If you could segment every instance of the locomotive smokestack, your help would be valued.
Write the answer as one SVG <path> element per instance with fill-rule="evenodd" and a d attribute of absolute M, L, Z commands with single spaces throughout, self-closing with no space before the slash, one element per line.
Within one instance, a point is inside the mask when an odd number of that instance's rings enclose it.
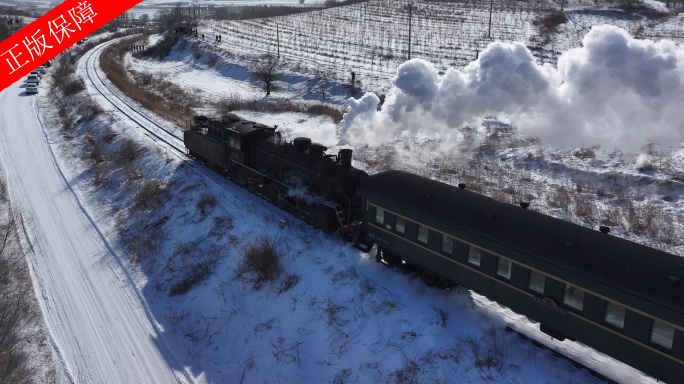
<path fill-rule="evenodd" d="M 351 149 L 341 149 L 339 152 L 340 161 L 343 168 L 347 168 L 345 169 L 351 168 L 352 156 L 353 150 Z"/>
<path fill-rule="evenodd" d="M 322 144 L 314 143 L 309 148 L 309 158 L 313 160 L 321 158 L 324 154 L 327 147 L 323 146 Z"/>
<path fill-rule="evenodd" d="M 308 149 L 311 145 L 311 139 L 306 137 L 298 137 L 293 140 L 293 147 L 296 152 L 303 152 Z"/>

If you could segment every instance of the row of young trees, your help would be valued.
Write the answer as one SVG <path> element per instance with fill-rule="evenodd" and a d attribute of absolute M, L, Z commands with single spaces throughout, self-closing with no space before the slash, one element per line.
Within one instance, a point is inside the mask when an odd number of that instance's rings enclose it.
<path fill-rule="evenodd" d="M 299 5 L 282 5 L 274 4 L 266 5 L 224 6 L 203 4 L 203 5 L 191 4 L 193 5 L 183 6 L 179 3 L 174 7 L 158 11 L 154 16 L 154 21 L 158 22 L 162 25 L 162 30 L 167 30 L 176 24 L 183 23 L 194 25 L 200 20 L 208 19 L 221 20 L 235 20 L 258 19 L 303 13 L 326 8 L 330 8 L 359 3 L 367 1 L 368 0 L 345 0 L 339 1 L 331 0 L 327 0 L 322 4 L 317 2 L 309 4 L 305 4 L 305 0 L 299 0 Z"/>
<path fill-rule="evenodd" d="M 1 19 L 0 20 L 0 42 L 4 41 L 6 39 L 11 35 L 10 30 L 6 22 L 2 22 L 4 21 Z"/>
<path fill-rule="evenodd" d="M 0 42 L 3 41 L 16 31 L 21 28 L 25 25 L 24 20 L 24 16 L 28 16 L 27 12 L 19 10 L 9 6 L 0 6 Z"/>
<path fill-rule="evenodd" d="M 11 209 L 8 200 L 0 201 L 1 207 L 0 212 L 0 383 L 24 383 L 33 381 L 31 369 L 26 349 L 27 341 L 27 335 L 23 332 L 31 320 L 32 310 L 32 288 L 25 257 L 19 243 L 18 234 L 19 215 L 15 210 Z M 0 196 L 0 200 L 4 200 L 4 196 Z"/>

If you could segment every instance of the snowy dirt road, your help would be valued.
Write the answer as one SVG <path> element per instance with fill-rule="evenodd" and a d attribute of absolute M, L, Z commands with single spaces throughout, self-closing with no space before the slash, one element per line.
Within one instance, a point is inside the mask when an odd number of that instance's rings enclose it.
<path fill-rule="evenodd" d="M 70 187 L 70 180 L 80 176 L 69 174 L 68 168 L 56 161 L 50 146 L 50 140 L 37 116 L 36 109 L 37 98 L 24 93 L 23 85 L 19 81 L 0 94 L 0 163 L 5 174 L 12 201 L 22 213 L 26 246 L 31 250 L 28 257 L 38 296 L 57 356 L 55 360 L 61 362 L 59 382 L 92 383 L 183 383 L 191 381 L 160 335 L 143 297 L 136 289 L 118 257 L 82 206 L 77 193 Z"/>

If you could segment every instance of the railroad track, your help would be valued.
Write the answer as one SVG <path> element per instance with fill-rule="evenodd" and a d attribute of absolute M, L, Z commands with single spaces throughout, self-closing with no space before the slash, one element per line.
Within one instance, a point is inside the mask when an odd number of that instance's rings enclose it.
<path fill-rule="evenodd" d="M 115 39 L 99 45 L 87 52 L 84 58 L 85 62 L 85 75 L 90 83 L 94 86 L 99 95 L 134 123 L 145 131 L 147 136 L 176 153 L 180 159 L 187 160 L 184 147 L 181 130 L 165 127 L 139 110 L 139 107 L 134 106 L 131 101 L 127 100 L 116 92 L 114 86 L 110 84 L 104 75 L 100 73 L 98 66 L 101 54 L 106 48 L 121 39 Z"/>
<path fill-rule="evenodd" d="M 135 106 L 133 102 L 119 95 L 120 91 L 110 83 L 104 74 L 100 73 L 99 63 L 100 55 L 107 47 L 121 39 L 116 39 L 101 44 L 88 51 L 81 60 L 85 60 L 84 65 L 84 74 L 81 76 L 97 90 L 95 97 L 101 97 L 106 103 L 110 104 L 144 132 L 144 134 L 160 147 L 168 150 L 167 154 L 172 154 L 186 165 L 191 167 L 224 190 L 236 196 L 243 193 L 258 199 L 258 197 L 238 188 L 226 178 L 206 166 L 191 159 L 185 153 L 185 148 L 182 136 L 182 131 L 169 123 L 167 128 L 158 116 L 149 117 L 143 108 Z"/>

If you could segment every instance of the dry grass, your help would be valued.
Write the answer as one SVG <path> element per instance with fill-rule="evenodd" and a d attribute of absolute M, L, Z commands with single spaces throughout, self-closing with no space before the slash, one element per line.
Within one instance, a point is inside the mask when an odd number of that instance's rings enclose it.
<path fill-rule="evenodd" d="M 580 194 L 576 194 L 574 201 L 574 214 L 578 217 L 583 219 L 584 221 L 593 223 L 595 220 L 596 206 L 592 200 L 587 197 Z"/>
<path fill-rule="evenodd" d="M 482 336 L 478 339 L 470 337 L 465 341 L 473 357 L 475 366 L 482 376 L 490 368 L 497 370 L 498 372 L 502 372 L 505 366 L 504 339 L 503 335 L 494 328 L 490 328 L 485 330 Z"/>
<path fill-rule="evenodd" d="M 180 261 L 181 266 L 173 271 L 174 277 L 172 278 L 173 282 L 169 290 L 169 296 L 181 295 L 186 293 L 206 279 L 214 270 L 218 261 L 222 258 L 224 251 L 223 247 L 213 244 L 208 247 L 204 246 L 200 241 L 196 241 L 178 245 L 175 252 L 174 259 Z"/>
<path fill-rule="evenodd" d="M 238 95 L 233 95 L 222 100 L 216 104 L 216 108 L 222 115 L 237 110 L 246 110 L 275 113 L 290 112 L 295 112 L 304 113 L 316 116 L 324 115 L 331 117 L 336 124 L 342 120 L 344 113 L 345 112 L 334 106 L 321 103 L 314 104 L 300 103 L 287 99 L 271 98 L 264 102 L 253 100 L 246 100 Z"/>
<path fill-rule="evenodd" d="M 151 111 L 182 127 L 188 126 L 189 121 L 188 117 L 195 114 L 192 108 L 202 107 L 195 94 L 189 92 L 166 80 L 161 76 L 153 76 L 149 74 L 126 70 L 121 63 L 131 44 L 135 42 L 138 38 L 130 38 L 110 46 L 105 52 L 101 61 L 103 70 L 116 87 Z M 301 103 L 287 99 L 271 98 L 266 101 L 246 100 L 237 95 L 233 95 L 215 104 L 215 108 L 222 114 L 237 110 L 248 110 L 273 113 L 290 112 L 304 113 L 316 116 L 324 115 L 332 118 L 336 124 L 343 119 L 344 111 L 332 105 L 321 103 Z M 165 57 L 177 42 L 178 38 L 168 34 L 159 44 L 149 48 L 142 54 L 135 53 L 138 58 L 151 57 Z M 218 58 L 213 54 L 212 59 L 212 66 L 216 65 Z"/>
<path fill-rule="evenodd" d="M 107 48 L 103 54 L 101 61 L 102 70 L 104 71 L 111 82 L 120 90 L 147 109 L 182 127 L 188 126 L 189 118 L 195 114 L 193 110 L 186 105 L 194 99 L 189 97 L 185 98 L 179 98 L 184 93 L 179 93 L 177 87 L 170 86 L 166 83 L 163 83 L 153 91 L 142 88 L 133 78 L 129 76 L 122 64 L 124 58 L 131 44 L 135 42 L 137 38 L 122 39 L 122 41 Z M 156 94 L 157 90 L 160 94 Z"/>

